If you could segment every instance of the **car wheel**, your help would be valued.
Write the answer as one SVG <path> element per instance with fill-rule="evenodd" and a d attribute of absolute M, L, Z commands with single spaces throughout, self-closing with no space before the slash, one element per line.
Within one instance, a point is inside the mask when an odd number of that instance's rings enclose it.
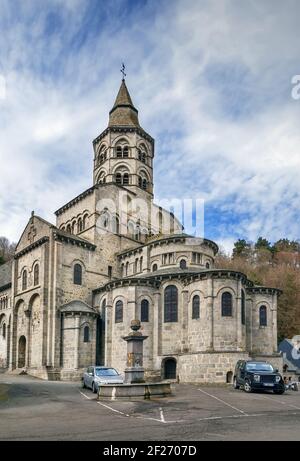
<path fill-rule="evenodd" d="M 93 393 L 97 393 L 97 389 L 95 384 L 93 381 L 92 386 L 92 391 Z"/>
<path fill-rule="evenodd" d="M 274 394 L 281 395 L 286 391 L 283 390 L 274 390 L 274 392 L 273 390 Z"/>
<path fill-rule="evenodd" d="M 252 392 L 252 388 L 249 381 L 247 381 L 249 380 L 245 381 L 244 387 L 244 391 L 248 393 L 251 393 Z"/>
<path fill-rule="evenodd" d="M 236 377 L 234 377 L 233 384 L 234 389 L 238 389 L 241 387 L 237 384 L 237 380 Z"/>

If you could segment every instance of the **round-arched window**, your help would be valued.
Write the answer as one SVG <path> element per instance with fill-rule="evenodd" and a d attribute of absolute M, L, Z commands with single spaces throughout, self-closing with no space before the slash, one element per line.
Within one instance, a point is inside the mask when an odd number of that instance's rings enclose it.
<path fill-rule="evenodd" d="M 228 292 L 224 292 L 222 295 L 222 302 L 221 300 L 222 308 L 222 316 L 225 317 L 230 317 L 232 316 L 232 312 L 233 302 L 232 294 Z"/>
<path fill-rule="evenodd" d="M 164 322 L 177 322 L 178 320 L 178 292 L 177 287 L 173 285 L 169 285 L 165 290 L 164 295 Z"/>

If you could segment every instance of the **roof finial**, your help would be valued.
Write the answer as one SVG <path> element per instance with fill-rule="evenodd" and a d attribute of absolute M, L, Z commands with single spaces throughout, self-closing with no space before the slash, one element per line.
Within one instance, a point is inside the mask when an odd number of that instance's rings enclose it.
<path fill-rule="evenodd" d="M 120 71 L 123 75 L 122 81 L 123 80 L 124 82 L 126 74 L 125 71 L 125 65 L 126 64 L 122 63 L 122 67 Z"/>

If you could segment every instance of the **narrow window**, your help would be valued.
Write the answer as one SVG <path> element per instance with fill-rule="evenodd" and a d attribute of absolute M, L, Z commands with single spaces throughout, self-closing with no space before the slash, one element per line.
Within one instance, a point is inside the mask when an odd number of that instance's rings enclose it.
<path fill-rule="evenodd" d="M 156 265 L 155 263 L 152 267 L 152 272 L 156 272 L 158 269 L 157 263 Z"/>
<path fill-rule="evenodd" d="M 74 269 L 74 284 L 77 285 L 82 285 L 82 266 L 79 264 L 75 264 Z"/>
<path fill-rule="evenodd" d="M 128 185 L 129 183 L 129 175 L 128 173 L 124 173 L 123 178 L 123 185 Z"/>
<path fill-rule="evenodd" d="M 84 343 L 90 342 L 90 331 L 89 326 L 85 326 L 84 329 Z"/>
<path fill-rule="evenodd" d="M 259 310 L 259 320 L 260 326 L 267 326 L 267 310 L 266 306 L 261 306 Z"/>
<path fill-rule="evenodd" d="M 108 266 L 108 276 L 111 280 L 112 274 L 112 266 Z"/>
<path fill-rule="evenodd" d="M 121 185 L 122 183 L 122 177 L 121 173 L 117 173 L 116 176 L 116 184 Z"/>
<path fill-rule="evenodd" d="M 34 267 L 34 286 L 40 285 L 39 284 L 39 264 L 36 264 Z"/>
<path fill-rule="evenodd" d="M 177 322 L 178 320 L 178 291 L 176 286 L 172 285 L 170 285 L 165 289 L 164 298 L 164 321 L 167 322 Z"/>
<path fill-rule="evenodd" d="M 192 305 L 192 319 L 199 319 L 200 317 L 200 297 L 197 295 L 196 294 L 193 298 Z"/>
<path fill-rule="evenodd" d="M 241 292 L 241 324 L 244 325 L 245 325 L 245 293 L 243 289 Z"/>
<path fill-rule="evenodd" d="M 122 323 L 123 321 L 123 302 L 119 300 L 116 304 L 115 307 L 115 323 Z"/>
<path fill-rule="evenodd" d="M 233 302 L 231 293 L 227 292 L 226 292 L 222 294 L 222 316 L 225 317 L 231 317 L 232 315 L 232 306 Z"/>
<path fill-rule="evenodd" d="M 141 305 L 141 322 L 149 322 L 149 304 L 148 300 L 142 300 Z"/>
<path fill-rule="evenodd" d="M 129 150 L 128 146 L 125 146 L 123 149 L 123 156 L 124 158 L 128 158 L 129 154 Z"/>
<path fill-rule="evenodd" d="M 25 269 L 22 276 L 22 289 L 24 292 L 27 288 L 27 272 Z"/>
<path fill-rule="evenodd" d="M 117 158 L 122 158 L 122 148 L 121 146 L 117 146 L 116 150 L 116 154 Z"/>

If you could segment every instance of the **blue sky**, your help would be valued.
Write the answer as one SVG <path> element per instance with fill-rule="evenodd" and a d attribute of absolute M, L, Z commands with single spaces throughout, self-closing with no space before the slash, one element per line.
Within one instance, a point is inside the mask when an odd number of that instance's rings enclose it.
<path fill-rule="evenodd" d="M 16 241 L 32 210 L 54 223 L 53 211 L 92 184 L 92 140 L 107 126 L 108 116 L 120 84 L 120 64 L 125 61 L 127 69 L 127 84 L 134 102 L 139 111 L 141 125 L 156 139 L 155 176 L 155 195 L 161 198 L 201 198 L 205 200 L 205 237 L 214 239 L 229 251 L 237 237 L 255 240 L 260 234 L 273 241 L 281 237 L 300 238 L 299 222 L 300 170 L 300 102 L 291 98 L 291 78 L 300 73 L 299 0 L 257 0 L 135 0 L 44 0 L 0 0 L 0 73 L 6 79 L 6 99 L 0 99 L 0 234 Z"/>

